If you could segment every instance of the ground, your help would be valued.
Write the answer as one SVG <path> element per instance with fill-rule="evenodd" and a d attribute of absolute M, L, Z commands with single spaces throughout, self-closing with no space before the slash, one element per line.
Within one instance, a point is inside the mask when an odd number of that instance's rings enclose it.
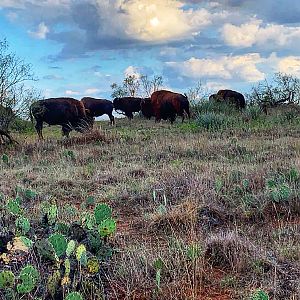
<path fill-rule="evenodd" d="M 41 201 L 56 201 L 60 212 L 60 221 L 80 219 L 87 196 L 93 196 L 97 202 L 110 204 L 117 222 L 117 232 L 109 241 L 115 251 L 108 261 L 103 262 L 103 272 L 99 275 L 102 295 L 110 299 L 248 299 L 259 290 L 264 291 L 272 299 L 300 299 L 299 265 L 300 261 L 300 184 L 299 180 L 300 162 L 300 124 L 237 127 L 219 130 L 207 130 L 188 121 L 183 124 L 178 120 L 174 125 L 164 122 L 158 123 L 137 117 L 132 121 L 117 118 L 115 128 L 104 122 L 97 122 L 92 133 L 83 136 L 74 132 L 69 140 L 63 140 L 59 135 L 59 127 L 44 128 L 45 141 L 38 141 L 34 133 L 16 135 L 21 144 L 0 150 L 9 157 L 9 163 L 0 164 L 1 179 L 0 191 L 6 199 L 16 196 L 16 187 L 35 191 L 39 195 L 25 205 L 33 217 L 38 212 Z M 158 279 L 154 264 L 158 258 L 164 262 Z M 102 299 L 95 292 L 89 299 Z M 40 297 L 46 293 L 40 288 Z M 0 264 L 0 269 L 8 267 Z"/>

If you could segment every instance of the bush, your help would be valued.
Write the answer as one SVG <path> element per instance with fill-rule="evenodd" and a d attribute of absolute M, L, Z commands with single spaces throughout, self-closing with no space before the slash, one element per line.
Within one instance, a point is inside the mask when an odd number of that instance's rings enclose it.
<path fill-rule="evenodd" d="M 198 126 L 204 128 L 208 130 L 213 130 L 211 131 L 219 130 L 228 126 L 231 122 L 230 118 L 224 115 L 225 114 L 211 113 L 205 113 L 207 114 L 199 115 L 197 118 L 197 122 Z"/>

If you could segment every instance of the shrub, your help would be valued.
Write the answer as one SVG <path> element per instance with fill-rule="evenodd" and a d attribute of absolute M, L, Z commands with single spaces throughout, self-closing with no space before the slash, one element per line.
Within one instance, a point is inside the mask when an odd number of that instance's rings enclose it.
<path fill-rule="evenodd" d="M 216 131 L 225 128 L 231 124 L 231 118 L 223 114 L 211 112 L 210 113 L 206 113 L 198 116 L 196 121 L 199 127 L 203 128 L 207 130 Z"/>

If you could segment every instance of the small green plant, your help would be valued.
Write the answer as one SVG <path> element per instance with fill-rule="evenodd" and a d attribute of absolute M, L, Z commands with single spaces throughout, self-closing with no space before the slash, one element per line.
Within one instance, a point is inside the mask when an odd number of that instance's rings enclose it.
<path fill-rule="evenodd" d="M 188 258 L 192 261 L 194 261 L 202 255 L 202 251 L 203 252 L 201 247 L 199 247 L 201 246 L 195 243 L 192 243 L 192 244 L 188 246 L 187 250 L 187 254 L 186 252 Z"/>
<path fill-rule="evenodd" d="M 83 300 L 83 298 L 81 294 L 77 292 L 72 292 L 68 294 L 64 300 Z"/>
<path fill-rule="evenodd" d="M 17 285 L 17 289 L 18 293 L 22 294 L 31 292 L 35 287 L 37 283 L 39 276 L 39 274 L 36 268 L 31 265 L 28 265 L 22 269 L 19 275 L 19 280 L 22 282 Z"/>
<path fill-rule="evenodd" d="M 295 182 L 299 181 L 300 177 L 299 171 L 295 168 L 291 168 L 289 172 L 288 177 L 291 182 Z"/>
<path fill-rule="evenodd" d="M 250 300 L 269 300 L 269 297 L 267 293 L 262 290 L 257 290 L 250 296 Z"/>
<path fill-rule="evenodd" d="M 15 222 L 16 227 L 19 233 L 23 234 L 21 235 L 25 235 L 29 232 L 30 228 L 30 223 L 28 219 L 24 217 L 21 216 L 17 218 Z"/>
<path fill-rule="evenodd" d="M 16 216 L 21 215 L 22 211 L 21 207 L 20 206 L 20 201 L 19 203 L 18 199 L 12 199 L 10 200 L 9 200 L 6 206 L 7 210 L 12 214 Z"/>
<path fill-rule="evenodd" d="M 28 199 L 34 199 L 37 195 L 37 193 L 29 189 L 27 189 L 26 191 L 25 189 L 24 196 Z"/>
<path fill-rule="evenodd" d="M 66 249 L 66 253 L 67 257 L 70 257 L 73 253 L 75 249 L 76 245 L 76 242 L 74 240 L 70 240 L 67 245 Z"/>
<path fill-rule="evenodd" d="M 10 271 L 5 271 L 7 270 L 0 272 L 0 289 L 4 289 L 13 287 L 14 286 L 15 278 L 14 274 Z"/>
<path fill-rule="evenodd" d="M 51 296 L 54 298 L 55 294 L 59 287 L 61 279 L 61 275 L 59 270 L 55 270 L 53 274 L 48 277 L 47 286 L 47 288 Z"/>
<path fill-rule="evenodd" d="M 160 290 L 161 282 L 161 276 L 162 270 L 164 267 L 164 263 L 162 259 L 160 258 L 159 258 L 154 261 L 153 266 L 156 271 L 155 281 L 158 292 Z"/>
<path fill-rule="evenodd" d="M 48 238 L 49 241 L 52 245 L 54 249 L 57 256 L 60 257 L 64 255 L 66 251 L 67 247 L 67 241 L 65 237 L 61 234 L 57 233 L 53 234 Z"/>
<path fill-rule="evenodd" d="M 75 160 L 75 154 L 73 150 L 65 150 L 63 154 L 66 158 L 73 160 Z"/>
<path fill-rule="evenodd" d="M 94 212 L 94 214 L 96 222 L 98 225 L 103 221 L 109 218 L 111 218 L 112 214 L 112 209 L 106 204 L 99 204 L 95 207 Z"/>
<path fill-rule="evenodd" d="M 101 222 L 101 223 L 98 228 L 100 236 L 102 237 L 106 237 L 112 235 L 116 230 L 116 221 L 114 219 L 110 218 Z"/>
<path fill-rule="evenodd" d="M 95 203 L 96 201 L 94 196 L 88 196 L 85 201 L 86 208 L 87 207 L 91 207 L 91 206 L 95 205 Z"/>
<path fill-rule="evenodd" d="M 2 157 L 2 162 L 7 165 L 9 164 L 9 156 L 7 154 L 3 154 Z"/>

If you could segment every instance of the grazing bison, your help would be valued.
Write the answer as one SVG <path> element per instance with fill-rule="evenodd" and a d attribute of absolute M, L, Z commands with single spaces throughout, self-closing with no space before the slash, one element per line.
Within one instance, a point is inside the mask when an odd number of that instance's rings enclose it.
<path fill-rule="evenodd" d="M 115 98 L 113 101 L 114 110 L 124 112 L 122 113 L 130 119 L 133 119 L 133 112 L 139 112 L 141 109 L 141 101 L 143 100 L 142 98 L 130 97 L 124 97 L 122 98 Z"/>
<path fill-rule="evenodd" d="M 84 107 L 88 110 L 87 115 L 87 116 L 90 120 L 91 124 L 93 124 L 94 118 L 97 117 L 107 114 L 109 116 L 110 120 L 110 124 L 112 125 L 115 123 L 113 113 L 112 115 L 113 109 L 113 104 L 111 101 L 103 99 L 98 99 L 89 97 L 85 97 L 81 99 L 81 100 L 84 105 Z"/>
<path fill-rule="evenodd" d="M 144 117 L 148 119 L 152 119 L 150 118 L 155 115 L 154 114 L 152 107 L 151 98 L 146 98 L 141 101 L 141 111 Z"/>
<path fill-rule="evenodd" d="M 158 123 L 161 119 L 167 120 L 168 119 L 173 123 L 178 115 L 182 117 L 182 123 L 184 120 L 184 113 L 186 113 L 190 119 L 190 113 L 188 97 L 178 93 L 175 93 L 170 91 L 162 90 L 154 92 L 151 96 L 151 103 L 153 115 Z M 147 102 L 148 107 L 145 106 L 141 109 L 150 114 L 149 105 Z"/>
<path fill-rule="evenodd" d="M 241 93 L 231 90 L 219 90 L 217 94 L 214 94 L 209 97 L 209 101 L 225 102 L 233 104 L 236 108 L 240 109 L 244 109 L 246 106 L 245 98 L 244 97 Z"/>
<path fill-rule="evenodd" d="M 31 119 L 35 119 L 36 123 L 35 127 L 37 131 L 39 138 L 43 139 L 42 131 L 44 122 L 50 125 L 62 125 L 62 132 L 63 136 L 69 136 L 70 131 L 75 130 L 81 132 L 85 131 L 88 127 L 88 119 L 86 114 L 86 110 L 82 102 L 72 98 L 50 98 L 48 99 L 40 100 L 36 102 L 31 105 L 30 110 Z"/>

